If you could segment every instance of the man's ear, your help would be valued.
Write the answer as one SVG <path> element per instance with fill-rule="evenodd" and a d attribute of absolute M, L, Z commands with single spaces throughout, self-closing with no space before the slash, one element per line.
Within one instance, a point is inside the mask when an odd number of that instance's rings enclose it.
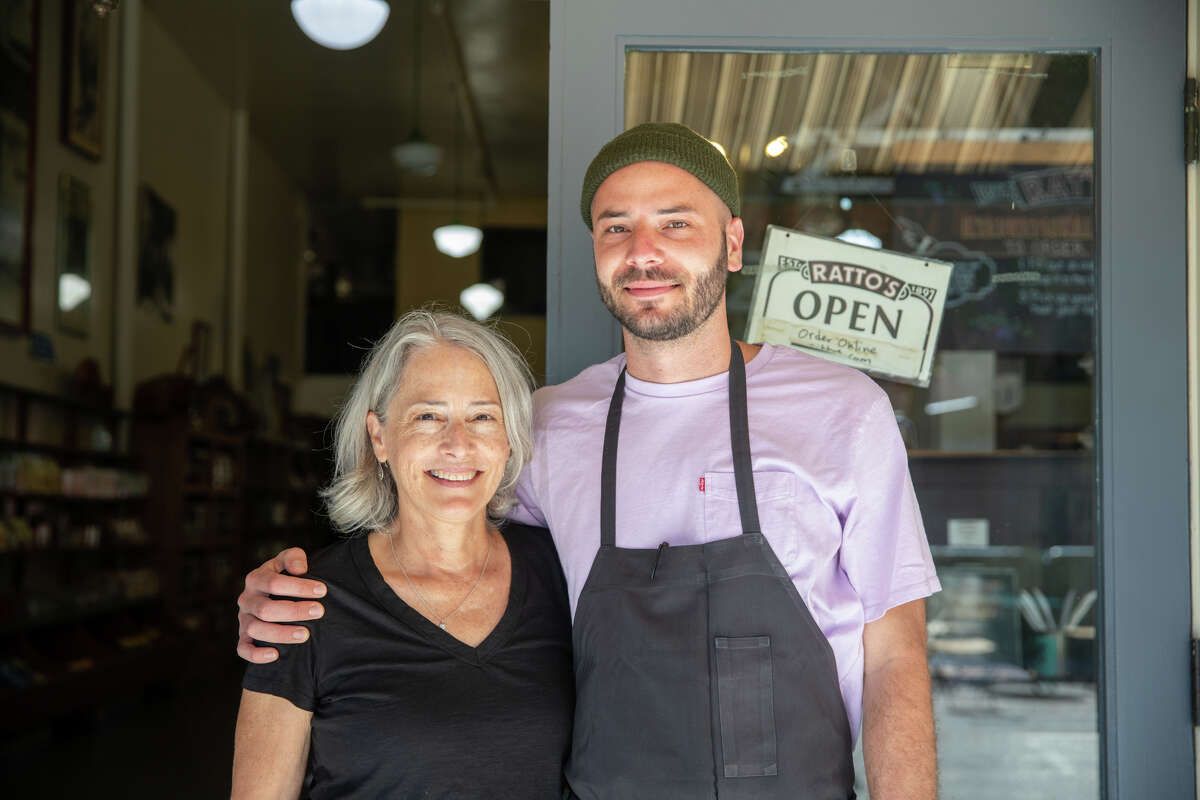
<path fill-rule="evenodd" d="M 374 411 L 369 411 L 366 416 L 366 427 L 373 451 L 377 459 L 381 462 L 387 461 L 387 454 L 383 437 L 384 425 Z"/>
<path fill-rule="evenodd" d="M 734 217 L 726 224 L 725 233 L 727 253 L 728 271 L 736 272 L 742 269 L 743 263 L 743 251 L 744 229 L 742 218 Z"/>

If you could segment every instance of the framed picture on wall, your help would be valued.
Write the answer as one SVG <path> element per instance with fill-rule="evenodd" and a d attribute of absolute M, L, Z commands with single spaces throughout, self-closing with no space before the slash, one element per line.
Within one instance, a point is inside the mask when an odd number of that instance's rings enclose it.
<path fill-rule="evenodd" d="M 165 323 L 173 319 L 173 307 L 174 267 L 172 250 L 176 233 L 176 211 L 148 185 L 142 184 L 139 199 L 139 237 L 137 294 L 138 306 L 157 314 Z"/>
<path fill-rule="evenodd" d="M 39 0 L 0 0 L 0 330 L 22 333 L 29 330 L 32 211 L 33 206 L 38 30 Z"/>
<path fill-rule="evenodd" d="M 74 177 L 64 174 L 59 177 L 56 259 L 57 269 L 57 315 L 59 327 L 64 331 L 85 336 L 90 333 L 91 321 L 93 280 L 92 275 L 92 205 L 89 185 Z"/>
<path fill-rule="evenodd" d="M 105 46 L 104 20 L 94 11 L 90 0 L 66 0 L 64 12 L 63 80 L 62 95 L 62 134 L 64 143 L 92 159 L 100 160 L 103 150 L 103 133 Z"/>

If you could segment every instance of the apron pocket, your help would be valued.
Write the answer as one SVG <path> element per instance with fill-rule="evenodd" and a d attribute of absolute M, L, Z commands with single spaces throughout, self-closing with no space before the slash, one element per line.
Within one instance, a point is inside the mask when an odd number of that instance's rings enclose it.
<path fill-rule="evenodd" d="M 772 776 L 778 774 L 776 733 L 774 715 L 771 644 L 769 635 L 744 637 L 715 637 L 715 645 L 721 742 L 725 778 Z"/>

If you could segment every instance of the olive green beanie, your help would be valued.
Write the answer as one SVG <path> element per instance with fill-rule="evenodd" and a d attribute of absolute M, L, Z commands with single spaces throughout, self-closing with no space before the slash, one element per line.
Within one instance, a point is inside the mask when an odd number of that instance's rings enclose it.
<path fill-rule="evenodd" d="M 617 136 L 606 144 L 592 161 L 584 177 L 580 206 L 581 216 L 590 231 L 592 227 L 591 203 L 601 183 L 614 172 L 626 166 L 646 161 L 664 162 L 684 169 L 706 185 L 727 205 L 733 217 L 740 217 L 740 197 L 736 173 L 725 155 L 710 141 L 686 126 L 675 123 L 643 123 Z"/>

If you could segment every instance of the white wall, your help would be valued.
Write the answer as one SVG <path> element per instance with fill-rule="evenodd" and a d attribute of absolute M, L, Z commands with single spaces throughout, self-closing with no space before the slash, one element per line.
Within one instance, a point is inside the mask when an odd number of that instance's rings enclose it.
<path fill-rule="evenodd" d="M 174 266 L 173 319 L 168 322 L 148 307 L 137 307 L 134 316 L 134 384 L 161 373 L 173 372 L 191 334 L 191 322 L 197 318 L 211 324 L 210 369 L 218 373 L 225 362 L 226 337 L 224 307 L 227 284 L 229 166 L 231 109 L 165 32 L 149 8 L 143 7 L 141 30 L 141 59 L 138 137 L 140 182 L 152 188 L 176 213 L 176 232 L 172 254 Z"/>

